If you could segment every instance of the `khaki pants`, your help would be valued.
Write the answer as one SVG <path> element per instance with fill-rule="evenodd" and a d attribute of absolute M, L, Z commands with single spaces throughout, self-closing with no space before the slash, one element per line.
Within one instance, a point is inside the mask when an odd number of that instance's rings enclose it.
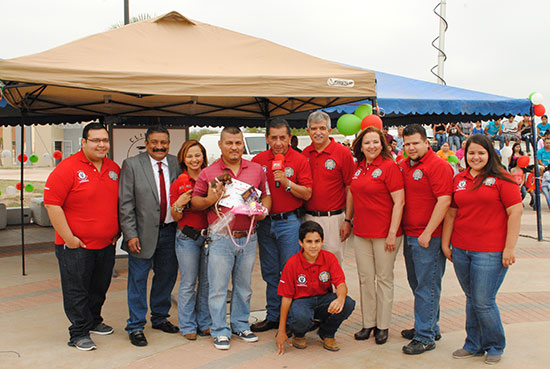
<path fill-rule="evenodd" d="M 336 256 L 341 266 L 342 266 L 344 255 L 345 243 L 340 242 L 340 230 L 345 218 L 345 213 L 329 216 L 314 216 L 306 214 L 303 221 L 314 221 L 320 224 L 323 229 L 324 235 L 324 242 L 323 249 L 332 253 Z"/>
<path fill-rule="evenodd" d="M 397 237 L 396 242 L 396 248 L 394 252 L 386 252 L 384 249 L 385 238 L 371 239 L 354 236 L 354 244 L 360 287 L 361 308 L 362 314 L 363 328 L 367 328 L 376 327 L 380 329 L 388 329 L 391 322 L 393 298 L 394 262 L 398 251 L 402 243 L 403 236 Z"/>

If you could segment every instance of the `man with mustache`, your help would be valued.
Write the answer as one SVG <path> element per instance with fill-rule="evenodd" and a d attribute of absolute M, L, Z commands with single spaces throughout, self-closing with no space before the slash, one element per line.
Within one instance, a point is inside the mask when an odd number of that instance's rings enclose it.
<path fill-rule="evenodd" d="M 351 151 L 328 136 L 331 131 L 330 115 L 322 111 L 317 111 L 310 114 L 307 121 L 307 130 L 313 143 L 305 148 L 302 153 L 310 163 L 313 179 L 312 196 L 306 204 L 306 212 L 305 221 L 310 220 L 317 222 L 322 226 L 325 236 L 323 249 L 332 252 L 342 265 L 344 254 L 344 242 L 351 232 L 351 219 L 345 219 L 345 210 L 346 198 L 354 171 L 355 165 Z"/>
<path fill-rule="evenodd" d="M 143 332 L 146 323 L 147 305 L 147 282 L 149 271 L 153 268 L 154 275 L 150 295 L 150 303 L 152 328 L 169 333 L 178 333 L 179 329 L 167 320 L 171 304 L 171 293 L 177 278 L 178 265 L 175 250 L 175 238 L 176 224 L 171 215 L 168 197 L 171 184 L 181 173 L 176 157 L 168 154 L 170 141 L 168 129 L 159 126 L 149 128 L 145 135 L 145 146 L 147 151 L 125 160 L 122 166 L 119 193 L 119 218 L 124 241 L 122 248 L 129 253 L 128 264 L 128 282 L 127 286 L 129 314 L 126 327 L 131 343 L 136 346 L 146 346 L 148 343 Z"/>

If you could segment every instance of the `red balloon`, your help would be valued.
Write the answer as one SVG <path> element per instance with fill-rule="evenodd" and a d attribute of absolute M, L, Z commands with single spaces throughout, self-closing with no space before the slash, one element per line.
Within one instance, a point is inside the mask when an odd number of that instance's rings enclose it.
<path fill-rule="evenodd" d="M 541 104 L 537 105 L 534 105 L 534 112 L 535 116 L 539 116 L 539 117 L 545 114 L 545 107 Z"/>
<path fill-rule="evenodd" d="M 373 126 L 381 130 L 383 126 L 381 118 L 379 116 L 370 114 L 372 115 L 367 116 L 362 120 L 361 124 L 361 128 L 362 130 L 370 126 Z"/>
<path fill-rule="evenodd" d="M 62 157 L 62 152 L 58 150 L 56 150 L 55 152 L 54 150 L 53 157 L 56 159 L 61 159 Z"/>
<path fill-rule="evenodd" d="M 517 159 L 517 163 L 520 168 L 526 168 L 529 164 L 530 158 L 527 156 L 522 156 Z"/>
<path fill-rule="evenodd" d="M 29 159 L 28 158 L 26 154 L 23 154 L 23 162 L 25 162 Z M 20 163 L 21 161 L 21 154 L 19 154 L 17 158 Z"/>
<path fill-rule="evenodd" d="M 18 182 L 16 185 L 16 189 L 19 190 L 21 190 L 21 182 Z"/>

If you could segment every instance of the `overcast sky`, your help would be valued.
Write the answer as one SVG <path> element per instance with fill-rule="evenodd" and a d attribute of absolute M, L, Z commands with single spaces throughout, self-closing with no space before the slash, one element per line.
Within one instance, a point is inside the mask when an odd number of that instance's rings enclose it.
<path fill-rule="evenodd" d="M 324 59 L 428 81 L 435 82 L 435 78 L 430 73 L 430 68 L 437 63 L 437 52 L 430 43 L 439 33 L 439 19 L 431 10 L 438 4 L 438 0 L 395 0 L 391 1 L 349 0 L 279 0 L 275 1 L 217 0 L 130 0 L 130 17 L 145 13 L 156 16 L 175 10 L 192 19 L 272 41 Z M 550 109 L 550 80 L 547 69 L 550 64 L 550 3 L 542 0 L 464 0 L 447 0 L 447 19 L 449 26 L 445 39 L 448 60 L 445 64 L 445 79 L 449 85 L 512 97 L 527 97 L 531 91 L 541 92 L 545 97 L 544 104 Z M 123 0 L 12 0 L 2 2 L 0 9 L 2 16 L 2 37 L 0 43 L 0 57 L 5 59 L 36 53 L 88 35 L 105 31 L 112 25 L 123 21 Z"/>

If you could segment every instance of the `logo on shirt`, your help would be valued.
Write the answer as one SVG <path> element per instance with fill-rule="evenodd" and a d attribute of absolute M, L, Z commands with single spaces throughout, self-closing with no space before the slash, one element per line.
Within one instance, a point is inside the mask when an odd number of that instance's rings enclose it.
<path fill-rule="evenodd" d="M 488 186 L 492 186 L 496 183 L 496 179 L 493 177 L 487 177 L 483 182 L 484 185 Z"/>
<path fill-rule="evenodd" d="M 377 178 L 381 176 L 382 174 L 382 169 L 380 168 L 378 168 L 374 170 L 371 175 L 372 175 L 373 178 Z"/>
<path fill-rule="evenodd" d="M 294 174 L 294 169 L 291 167 L 285 167 L 285 174 L 287 178 L 291 178 Z"/>
<path fill-rule="evenodd" d="M 262 166 L 262 168 L 265 174 L 266 172 L 267 174 L 267 167 L 266 166 Z"/>
<path fill-rule="evenodd" d="M 422 170 L 418 169 L 416 169 L 413 173 L 412 178 L 413 176 L 413 179 L 417 181 L 421 179 L 423 177 L 423 173 Z"/>
<path fill-rule="evenodd" d="M 116 181 L 118 178 L 118 174 L 114 171 L 109 171 L 108 175 L 110 176 L 108 177 L 114 181 Z"/>
<path fill-rule="evenodd" d="M 297 286 L 307 286 L 307 280 L 306 275 L 302 274 L 299 274 L 297 280 Z"/>
<path fill-rule="evenodd" d="M 77 176 L 79 180 L 79 183 L 88 182 L 89 180 L 87 175 L 84 171 L 80 170 L 77 172 Z"/>
<path fill-rule="evenodd" d="M 332 159 L 327 159 L 324 164 L 326 169 L 331 170 L 335 169 L 336 165 L 336 162 Z"/>
<path fill-rule="evenodd" d="M 464 190 L 466 189 L 466 180 L 461 180 L 457 185 L 457 191 Z"/>
<path fill-rule="evenodd" d="M 319 279 L 321 282 L 325 282 L 325 283 L 329 281 L 330 279 L 330 273 L 326 271 L 324 271 L 319 274 Z"/>

